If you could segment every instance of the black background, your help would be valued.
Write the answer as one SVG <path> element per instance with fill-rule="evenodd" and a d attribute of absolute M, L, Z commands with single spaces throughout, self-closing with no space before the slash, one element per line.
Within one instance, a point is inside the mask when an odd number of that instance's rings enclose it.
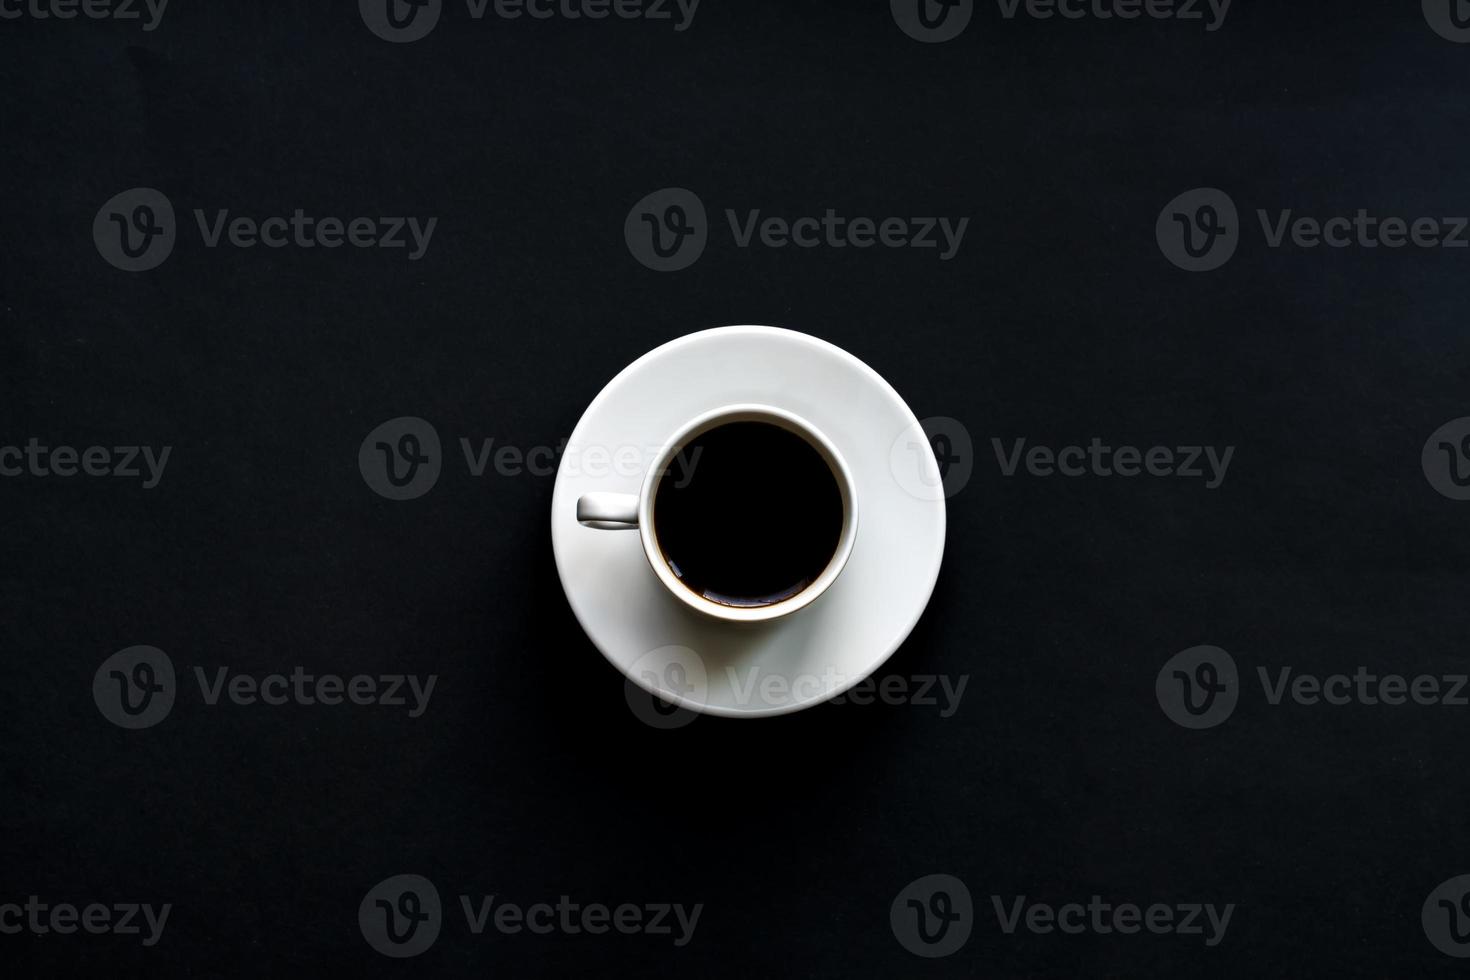
<path fill-rule="evenodd" d="M 1266 248 L 1253 213 L 1464 215 L 1469 51 L 1430 32 L 1417 4 L 1235 3 L 1221 31 L 1174 21 L 1007 21 L 987 2 L 955 41 L 920 45 L 898 30 L 885 4 L 704 0 L 689 31 L 642 21 L 474 21 L 453 1 L 427 39 L 397 46 L 369 34 L 352 3 L 282 6 L 173 1 L 157 32 L 118 22 L 0 20 L 0 444 L 173 445 L 163 481 L 0 479 L 3 781 L 0 900 L 174 903 L 158 947 L 117 936 L 0 936 L 0 956 L 20 975 L 573 975 L 1435 975 L 1459 968 L 1424 938 L 1419 907 L 1436 883 L 1470 870 L 1462 708 L 1267 706 L 1254 670 L 1465 672 L 1468 507 L 1435 494 L 1418 466 L 1427 434 L 1467 410 L 1465 251 Z M 358 443 L 380 421 L 406 414 L 430 419 L 453 454 L 459 437 L 554 447 L 616 370 L 651 347 L 698 328 L 764 322 L 823 336 L 873 365 L 922 416 L 957 417 L 974 437 L 975 477 L 950 503 L 945 565 L 931 607 L 884 674 L 970 676 L 961 708 L 835 705 L 753 724 L 705 718 L 671 733 L 644 726 L 568 610 L 548 545 L 549 477 L 470 477 L 452 455 L 432 493 L 401 504 L 374 495 L 356 470 Z M 112 651 L 146 642 L 180 667 L 440 675 L 423 718 L 388 709 L 206 707 L 186 690 L 164 724 L 130 733 L 106 723 L 89 696 L 93 671 Z M 439 216 L 428 254 L 410 263 L 402 251 L 203 248 L 191 209 L 315 214 Z M 693 943 L 675 950 L 665 936 L 469 936 L 456 912 L 460 893 L 515 901 L 705 903 Z M 1001 478 L 990 439 L 1065 446 L 1095 436 L 1113 444 L 1237 446 L 1221 489 L 1186 480 Z M 1084 902 L 1095 892 L 1112 901 L 1237 903 L 1224 943 L 1207 949 L 1199 937 L 1003 934 L 988 896 Z M 970 216 L 960 254 L 942 263 L 933 250 L 734 248 L 723 209 L 792 216 Z M 1165 658 L 1200 642 L 1229 649 L 1250 679 L 1234 716 L 1219 729 L 1186 732 L 1161 713 L 1152 686 Z M 1234 260 L 1208 275 L 1180 272 L 1159 253 L 1153 223 L 1165 201 L 1197 185 L 1226 188 L 1248 228 Z M 428 876 L 452 908 L 437 944 L 415 960 L 384 959 L 358 933 L 357 903 L 377 880 L 405 871 Z M 888 904 L 910 880 L 936 871 L 960 876 L 975 896 L 978 920 L 966 948 L 945 960 L 916 960 L 889 931 Z M 660 275 L 633 261 L 621 230 L 632 202 L 665 185 L 694 189 L 711 213 L 711 245 L 691 269 Z M 134 185 L 160 188 L 179 212 L 179 245 L 159 269 L 130 275 L 100 259 L 89 228 L 102 202 Z"/>

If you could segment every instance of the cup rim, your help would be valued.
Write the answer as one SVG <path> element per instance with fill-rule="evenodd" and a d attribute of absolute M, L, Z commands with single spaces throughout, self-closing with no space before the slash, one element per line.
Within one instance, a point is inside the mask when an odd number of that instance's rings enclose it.
<path fill-rule="evenodd" d="M 638 500 L 638 528 L 646 560 L 667 590 L 686 605 L 699 613 L 729 622 L 752 623 L 769 621 L 795 613 L 814 602 L 833 584 L 845 566 L 854 547 L 858 518 L 855 482 L 843 456 L 820 429 L 793 412 L 763 403 L 735 403 L 708 411 L 692 419 L 671 436 L 644 477 Z M 653 521 L 655 489 L 662 473 L 678 452 L 692 439 L 719 426 L 742 421 L 765 421 L 800 436 L 821 455 L 836 479 L 843 504 L 842 530 L 833 553 L 825 568 L 809 586 L 788 598 L 763 606 L 729 606 L 696 594 L 676 577 L 657 544 Z"/>

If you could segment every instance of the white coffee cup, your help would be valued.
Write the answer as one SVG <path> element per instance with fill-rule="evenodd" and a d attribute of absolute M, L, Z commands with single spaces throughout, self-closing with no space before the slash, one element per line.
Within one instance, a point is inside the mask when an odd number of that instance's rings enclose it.
<path fill-rule="evenodd" d="M 849 467 L 831 441 L 810 423 L 789 411 L 762 404 L 734 404 L 715 409 L 692 419 L 670 437 L 644 475 L 639 494 L 607 493 L 586 493 L 577 500 L 576 517 L 586 527 L 607 530 L 638 530 L 647 562 L 670 594 L 693 610 L 714 618 L 733 623 L 765 622 L 797 612 L 814 602 L 836 581 L 852 552 L 857 529 L 857 507 L 855 486 Z M 726 424 L 751 421 L 771 424 L 799 436 L 818 453 L 826 463 L 837 485 L 843 510 L 837 544 L 825 568 L 804 589 L 778 601 L 761 605 L 732 605 L 710 599 L 685 585 L 665 557 L 658 543 L 655 498 L 659 482 L 682 449 L 700 435 Z M 709 520 L 720 520 L 723 516 L 711 513 Z M 725 515 L 723 519 L 734 519 L 739 515 Z"/>

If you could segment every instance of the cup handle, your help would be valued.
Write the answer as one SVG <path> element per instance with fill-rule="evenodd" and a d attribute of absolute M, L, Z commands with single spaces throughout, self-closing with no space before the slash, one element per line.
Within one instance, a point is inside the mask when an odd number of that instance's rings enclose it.
<path fill-rule="evenodd" d="M 590 493 L 582 496 L 577 500 L 576 519 L 585 526 L 600 529 L 621 530 L 636 529 L 638 525 L 638 495 L 611 493 Z"/>

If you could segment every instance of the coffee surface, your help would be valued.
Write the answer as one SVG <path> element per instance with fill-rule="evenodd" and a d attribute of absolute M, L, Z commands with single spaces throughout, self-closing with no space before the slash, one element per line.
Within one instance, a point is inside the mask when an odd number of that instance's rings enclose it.
<path fill-rule="evenodd" d="M 699 435 L 679 451 L 684 463 L 669 467 L 656 488 L 653 512 L 654 535 L 666 561 L 683 584 L 702 597 L 730 606 L 766 606 L 792 597 L 810 585 L 825 569 L 836 550 L 844 520 L 840 485 L 824 458 L 801 436 L 767 422 L 743 421 L 724 424 Z"/>

